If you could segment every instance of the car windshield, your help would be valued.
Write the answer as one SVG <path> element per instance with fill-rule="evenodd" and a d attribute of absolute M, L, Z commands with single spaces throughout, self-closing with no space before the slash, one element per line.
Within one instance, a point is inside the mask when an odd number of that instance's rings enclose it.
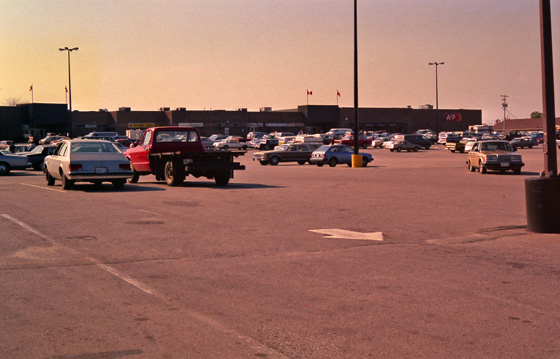
<path fill-rule="evenodd" d="M 482 143 L 481 146 L 481 150 L 484 151 L 495 151 L 500 150 L 507 151 L 511 151 L 511 148 L 509 143 L 505 142 L 493 142 L 489 143 Z"/>
<path fill-rule="evenodd" d="M 71 153 L 95 153 L 120 152 L 112 143 L 94 142 L 93 143 L 89 142 L 81 142 L 77 143 L 72 143 L 71 148 Z"/>
<path fill-rule="evenodd" d="M 43 148 L 42 146 L 38 146 L 34 148 L 30 153 L 31 154 L 37 154 L 42 152 Z"/>

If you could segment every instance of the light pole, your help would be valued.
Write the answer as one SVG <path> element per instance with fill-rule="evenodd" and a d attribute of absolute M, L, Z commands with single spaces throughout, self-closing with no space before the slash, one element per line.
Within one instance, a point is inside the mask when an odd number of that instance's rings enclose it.
<path fill-rule="evenodd" d="M 67 51 L 68 53 L 68 72 L 69 82 L 68 86 L 69 104 L 68 125 L 68 133 L 69 137 L 72 137 L 72 106 L 71 85 L 71 81 L 70 60 L 70 54 L 71 52 L 79 49 L 78 47 L 71 48 L 65 47 L 63 48 L 59 48 L 59 51 Z"/>
<path fill-rule="evenodd" d="M 436 77 L 436 141 L 438 140 L 439 136 L 439 116 L 438 91 L 438 75 L 437 68 L 438 70 L 438 65 L 444 65 L 444 62 L 432 62 L 428 64 L 431 65 L 435 65 L 436 73 L 435 71 Z"/>
<path fill-rule="evenodd" d="M 352 167 L 362 167 L 362 159 L 359 153 L 359 140 L 360 136 L 359 131 L 359 118 L 358 95 L 358 45 L 357 16 L 357 0 L 354 0 L 354 121 L 355 119 L 354 128 L 354 149 L 352 159 Z"/>

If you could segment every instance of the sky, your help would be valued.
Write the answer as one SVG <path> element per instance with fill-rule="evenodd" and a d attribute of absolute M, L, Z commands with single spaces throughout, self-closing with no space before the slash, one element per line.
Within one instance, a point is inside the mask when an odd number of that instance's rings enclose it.
<path fill-rule="evenodd" d="M 79 111 L 116 110 L 120 107 L 131 107 L 133 111 L 185 107 L 189 110 L 246 108 L 251 112 L 267 106 L 274 110 L 291 109 L 304 104 L 354 107 L 354 0 L 0 0 L 0 102 L 3 106 L 11 99 L 19 99 L 21 103 L 36 103 L 65 103 L 68 83 L 68 53 L 58 49 L 80 47 L 71 53 L 72 108 Z M 445 62 L 438 67 L 439 109 L 481 109 L 483 123 L 493 124 L 504 116 L 501 95 L 507 95 L 508 118 L 528 118 L 533 111 L 543 111 L 542 90 L 539 0 L 358 0 L 358 101 L 360 107 L 418 107 L 436 102 L 436 72 L 429 62 Z M 560 16 L 553 16 L 553 38 L 556 115 L 560 117 Z M 560 0 L 551 0 L 552 14 L 560 14 Z"/>

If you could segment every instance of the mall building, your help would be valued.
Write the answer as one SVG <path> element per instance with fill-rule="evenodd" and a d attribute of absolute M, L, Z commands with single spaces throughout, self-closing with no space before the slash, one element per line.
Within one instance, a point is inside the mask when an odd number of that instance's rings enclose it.
<path fill-rule="evenodd" d="M 163 107 L 155 111 L 136 111 L 128 107 L 121 107 L 116 112 L 103 109 L 96 111 L 75 111 L 69 116 L 66 104 L 34 103 L 0 107 L 0 140 L 11 139 L 18 141 L 26 141 L 28 137 L 43 138 L 47 133 L 68 134 L 73 137 L 82 136 L 94 131 L 115 131 L 123 135 L 127 134 L 127 130 L 143 129 L 155 126 L 196 126 L 204 137 L 215 133 L 245 136 L 252 131 L 267 132 L 282 131 L 286 132 L 323 133 L 332 128 L 340 127 L 345 128 L 354 127 L 354 108 L 334 105 L 303 105 L 296 109 L 280 110 L 264 107 L 257 111 L 248 111 L 245 107 L 234 110 L 189 110 L 185 108 L 172 109 Z M 437 111 L 430 105 L 425 105 L 418 108 L 360 108 L 358 112 L 360 129 L 364 131 L 383 131 L 403 133 L 411 133 L 421 129 L 431 129 L 435 131 L 458 131 L 465 130 L 472 125 L 480 125 L 482 121 L 481 110 L 451 109 L 441 109 Z"/>

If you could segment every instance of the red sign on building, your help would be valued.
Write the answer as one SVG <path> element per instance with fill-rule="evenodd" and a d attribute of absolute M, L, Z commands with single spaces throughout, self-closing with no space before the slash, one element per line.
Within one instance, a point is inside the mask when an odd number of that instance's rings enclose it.
<path fill-rule="evenodd" d="M 459 113 L 447 113 L 449 114 L 445 114 L 444 117 L 445 121 L 450 122 L 460 122 L 461 120 L 461 114 Z"/>

